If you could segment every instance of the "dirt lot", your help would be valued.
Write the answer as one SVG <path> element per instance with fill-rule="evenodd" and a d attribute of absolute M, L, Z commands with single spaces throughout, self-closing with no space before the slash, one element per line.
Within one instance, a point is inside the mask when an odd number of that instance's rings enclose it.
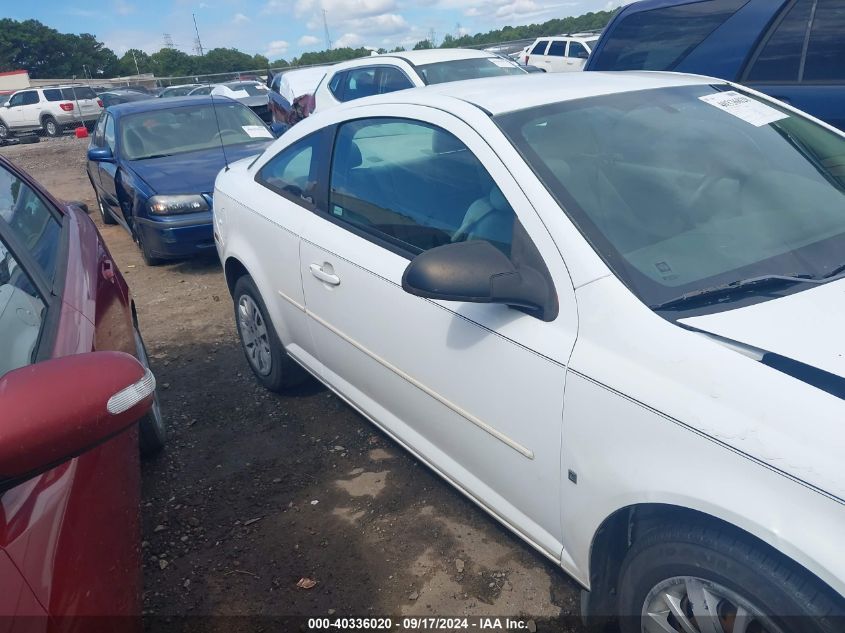
<path fill-rule="evenodd" d="M 232 315 L 232 306 L 217 259 L 185 261 L 150 269 L 122 227 L 102 226 L 97 213 L 92 213 L 134 294 L 171 431 L 167 451 L 143 466 L 144 614 L 159 616 L 284 615 L 321 616 L 481 615 L 533 617 L 538 630 L 573 630 L 579 596 L 576 584 L 493 521 L 315 381 L 286 396 L 272 395 L 256 385 L 239 347 Z M 67 138 L 0 150 L 30 172 L 59 197 L 83 201 L 96 209 L 85 171 L 86 140 Z M 204 619 L 204 630 L 234 630 L 231 619 Z M 295 587 L 302 576 L 316 580 L 316 586 L 308 590 Z"/>

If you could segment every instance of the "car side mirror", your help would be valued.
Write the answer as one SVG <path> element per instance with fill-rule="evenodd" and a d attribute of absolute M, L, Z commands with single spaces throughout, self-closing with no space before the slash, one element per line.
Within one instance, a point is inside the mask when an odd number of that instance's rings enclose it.
<path fill-rule="evenodd" d="M 21 482 L 76 456 L 122 432 L 134 423 L 151 408 L 155 387 L 155 378 L 134 357 L 122 352 L 94 352 L 51 359 L 8 372 L 0 380 L 0 491 Z"/>
<path fill-rule="evenodd" d="M 12 107 L 11 106 L 10 101 L 9 103 L 8 101 L 3 104 L 3 107 L 8 108 Z"/>
<path fill-rule="evenodd" d="M 402 286 L 405 291 L 414 295 L 433 299 L 479 303 L 498 303 L 521 309 L 544 320 L 551 316 L 546 311 L 550 304 L 550 288 L 543 274 L 527 266 L 517 266 L 503 253 L 489 242 L 481 240 L 470 240 L 436 247 L 416 256 L 407 267 L 402 277 Z"/>
<path fill-rule="evenodd" d="M 87 156 L 88 160 L 94 162 L 108 162 L 113 161 L 114 157 L 110 148 L 106 146 L 107 147 L 92 147 L 88 149 Z"/>
<path fill-rule="evenodd" d="M 270 126 L 272 133 L 275 138 L 279 138 L 289 127 L 285 124 L 274 121 Z"/>

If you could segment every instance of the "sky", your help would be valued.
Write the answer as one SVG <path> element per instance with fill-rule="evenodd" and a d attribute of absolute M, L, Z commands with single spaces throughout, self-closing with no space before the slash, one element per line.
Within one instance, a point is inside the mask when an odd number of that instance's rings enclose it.
<path fill-rule="evenodd" d="M 631 0 L 41 0 L 31 3 L 2 0 L 4 16 L 19 20 L 36 19 L 62 32 L 94 34 L 119 56 L 132 47 L 152 53 L 165 46 L 165 34 L 169 34 L 174 45 L 185 52 L 194 53 L 196 35 L 192 18 L 194 13 L 204 49 L 233 47 L 250 54 L 261 53 L 272 61 L 326 48 L 323 10 L 333 46 L 365 46 L 375 48 L 409 47 L 433 33 L 437 43 L 445 36 L 481 32 L 507 25 L 521 25 L 614 8 Z"/>

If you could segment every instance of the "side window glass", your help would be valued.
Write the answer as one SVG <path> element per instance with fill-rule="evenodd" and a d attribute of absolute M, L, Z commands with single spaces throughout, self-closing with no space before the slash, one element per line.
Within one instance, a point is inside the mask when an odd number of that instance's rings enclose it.
<path fill-rule="evenodd" d="M 566 57 L 566 41 L 553 40 L 550 45 L 547 53 L 549 56 L 553 56 Z"/>
<path fill-rule="evenodd" d="M 45 303 L 36 290 L 31 280 L 8 249 L 4 242 L 0 239 L 0 376 L 12 370 L 32 363 L 34 358 L 45 314 Z"/>
<path fill-rule="evenodd" d="M 60 243 L 61 226 L 44 201 L 25 183 L 5 169 L 0 168 L 0 220 L 8 225 L 15 236 L 28 251 L 40 266 L 41 272 L 48 281 L 53 282 Z"/>
<path fill-rule="evenodd" d="M 541 55 L 545 54 L 545 50 L 548 43 L 548 40 L 540 40 L 534 47 L 531 51 L 530 55 Z"/>
<path fill-rule="evenodd" d="M 774 30 L 756 59 L 747 76 L 747 81 L 784 81 L 793 82 L 798 81 L 801 57 L 813 3 L 813 0 L 799 0 L 788 12 Z"/>
<path fill-rule="evenodd" d="M 107 115 L 104 130 L 103 136 L 105 144 L 114 152 L 115 148 L 115 126 L 114 117 Z"/>
<path fill-rule="evenodd" d="M 62 95 L 60 89 L 45 89 L 44 92 L 44 96 L 47 101 L 52 102 L 58 101 L 62 100 Z"/>
<path fill-rule="evenodd" d="M 341 72 L 335 74 L 329 84 L 329 88 L 332 93 L 338 100 L 343 101 L 343 96 L 341 90 L 342 83 L 345 73 Z"/>
<path fill-rule="evenodd" d="M 105 122 L 108 115 L 103 113 L 99 118 L 96 124 L 92 140 L 93 144 L 98 147 L 102 147 L 104 144 L 104 134 Z"/>
<path fill-rule="evenodd" d="M 375 76 L 377 69 L 372 67 L 349 70 L 345 74 L 343 89 L 343 101 L 348 101 L 378 94 Z"/>
<path fill-rule="evenodd" d="M 386 67 L 382 67 L 379 73 L 379 80 L 378 93 L 382 94 L 405 89 L 412 88 L 413 85 L 403 72 L 396 68 Z"/>
<path fill-rule="evenodd" d="M 19 106 L 22 105 L 24 93 L 19 93 L 14 95 L 10 99 L 9 103 L 11 107 Z"/>
<path fill-rule="evenodd" d="M 28 105 L 37 104 L 39 101 L 39 96 L 37 92 L 33 91 L 30 91 L 23 94 L 22 105 Z"/>
<path fill-rule="evenodd" d="M 584 45 L 579 42 L 572 41 L 569 45 L 569 57 L 572 57 L 582 59 L 588 59 L 589 53 Z"/>
<path fill-rule="evenodd" d="M 479 239 L 487 240 L 509 255 L 515 216 L 507 201 L 481 163 L 459 139 L 444 130 L 421 122 L 386 118 L 346 122 L 337 134 L 331 173 L 329 213 L 337 219 L 391 243 L 413 254 L 447 243 Z"/>
<path fill-rule="evenodd" d="M 839 0 L 818 0 L 813 20 L 804 68 L 803 81 L 845 81 L 845 5 Z"/>
<path fill-rule="evenodd" d="M 262 167 L 256 178 L 258 182 L 279 193 L 298 202 L 303 203 L 313 204 L 313 192 L 316 185 L 316 179 L 314 174 L 316 147 L 319 140 L 319 133 L 315 133 L 295 143 L 291 146 L 283 150 Z"/>

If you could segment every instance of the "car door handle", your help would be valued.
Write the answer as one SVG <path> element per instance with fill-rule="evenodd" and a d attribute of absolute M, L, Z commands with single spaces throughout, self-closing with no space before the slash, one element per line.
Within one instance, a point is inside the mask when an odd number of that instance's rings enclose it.
<path fill-rule="evenodd" d="M 340 284 L 340 278 L 332 273 L 326 272 L 320 264 L 312 263 L 310 265 L 310 269 L 313 276 L 327 284 L 336 286 Z"/>

